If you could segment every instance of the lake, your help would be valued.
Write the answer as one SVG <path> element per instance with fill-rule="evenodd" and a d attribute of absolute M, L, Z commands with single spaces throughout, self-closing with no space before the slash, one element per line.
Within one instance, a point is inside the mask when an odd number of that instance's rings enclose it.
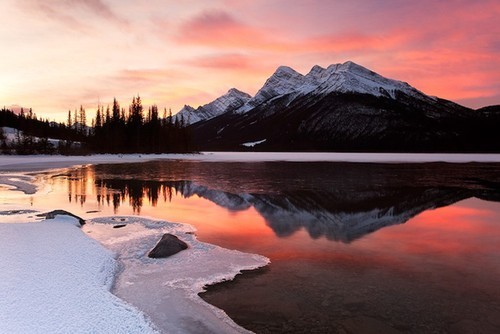
<path fill-rule="evenodd" d="M 145 163 L 89 166 L 57 172 L 46 179 L 52 190 L 19 199 L 20 204 L 37 208 L 64 209 L 86 218 L 108 215 L 142 215 L 195 225 L 200 240 L 228 248 L 267 256 L 271 261 L 270 266 L 240 275 L 235 280 L 210 287 L 201 298 L 223 310 L 240 325 L 258 333 L 449 333 L 499 333 L 500 326 L 500 163 L 424 163 L 390 164 L 328 162 L 245 162 L 154 161 Z"/>

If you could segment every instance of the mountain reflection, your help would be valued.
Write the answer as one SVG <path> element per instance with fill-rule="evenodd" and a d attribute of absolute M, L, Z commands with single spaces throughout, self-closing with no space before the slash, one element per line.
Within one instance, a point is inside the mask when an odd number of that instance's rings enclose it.
<path fill-rule="evenodd" d="M 224 163 L 171 162 L 155 162 L 143 164 L 97 166 L 74 172 L 79 175 L 68 175 L 71 189 L 86 189 L 84 182 L 91 180 L 100 205 L 112 205 L 116 213 L 121 205 L 130 205 L 138 215 L 146 202 L 155 207 L 159 201 L 170 202 L 173 196 L 191 197 L 197 195 L 231 211 L 240 211 L 253 207 L 264 219 L 278 237 L 287 237 L 302 229 L 306 230 L 312 238 L 325 237 L 330 240 L 350 242 L 386 226 L 404 223 L 416 215 L 426 210 L 450 205 L 461 200 L 473 197 L 494 201 L 500 201 L 500 166 L 493 164 L 401 164 L 296 163 Z M 74 200 L 84 202 L 87 195 L 81 192 Z"/>

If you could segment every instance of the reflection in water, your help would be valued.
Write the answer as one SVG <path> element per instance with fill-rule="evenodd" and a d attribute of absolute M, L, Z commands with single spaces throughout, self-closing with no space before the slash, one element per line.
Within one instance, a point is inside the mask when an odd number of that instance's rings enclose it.
<path fill-rule="evenodd" d="M 141 214 L 193 224 L 200 239 L 226 247 L 265 255 L 271 259 L 270 267 L 239 277 L 234 281 L 210 287 L 202 298 L 226 311 L 236 322 L 258 333 L 400 333 L 500 333 L 500 164 L 402 164 L 297 163 L 203 163 L 186 161 L 97 166 L 72 170 L 53 179 L 55 191 L 46 199 L 52 204 L 60 191 L 71 200 L 66 209 L 87 216 L 85 210 L 98 209 L 103 214 Z"/>
<path fill-rule="evenodd" d="M 69 199 L 84 203 L 86 199 L 87 180 L 94 180 L 98 205 L 112 205 L 116 214 L 121 204 L 128 203 L 135 214 L 140 214 L 145 200 L 155 208 L 159 200 L 171 202 L 173 194 L 188 198 L 195 196 L 206 199 L 230 211 L 242 211 L 252 207 L 262 216 L 278 237 L 287 237 L 302 229 L 306 230 L 311 238 L 325 237 L 330 240 L 350 242 L 386 226 L 401 224 L 420 213 L 429 209 L 446 206 L 468 198 L 475 197 L 494 201 L 500 199 L 500 181 L 494 165 L 462 165 L 440 164 L 402 165 L 346 164 L 337 163 L 297 164 L 293 169 L 279 169 L 279 163 L 266 164 L 265 178 L 261 179 L 262 164 L 235 164 L 229 181 L 225 179 L 217 184 L 218 176 L 207 178 L 208 172 L 201 170 L 201 165 L 208 169 L 221 169 L 216 163 L 204 164 L 185 162 L 188 167 L 179 176 L 177 163 L 156 163 L 128 166 L 100 166 L 74 170 L 68 175 Z M 174 180 L 179 177 L 189 177 L 197 181 Z M 132 170 L 134 178 L 127 178 Z M 156 170 L 160 171 L 156 174 L 149 174 Z M 153 179 L 142 179 L 145 175 Z M 274 178 L 279 171 L 279 179 Z M 255 176 L 249 180 L 248 175 Z"/>

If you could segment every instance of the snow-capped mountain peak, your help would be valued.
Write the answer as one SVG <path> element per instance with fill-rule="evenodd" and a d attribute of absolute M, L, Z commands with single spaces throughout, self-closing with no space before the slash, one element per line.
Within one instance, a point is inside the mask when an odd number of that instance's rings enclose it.
<path fill-rule="evenodd" d="M 316 64 L 307 75 L 302 75 L 291 68 L 286 66 L 280 66 L 266 82 L 253 98 L 248 101 L 246 105 L 237 110 L 238 113 L 245 113 L 257 106 L 274 98 L 288 94 L 295 94 L 298 96 L 311 93 L 314 94 L 323 94 L 335 92 L 344 93 L 354 93 L 367 94 L 377 96 L 382 96 L 395 99 L 397 91 L 422 99 L 429 99 L 429 97 L 404 82 L 399 81 L 386 78 L 366 68 L 351 61 L 339 64 L 331 64 L 326 69 Z"/>
<path fill-rule="evenodd" d="M 291 68 L 286 66 L 279 66 L 272 76 L 268 78 L 263 87 L 257 92 L 255 96 L 248 101 L 244 106 L 235 112 L 244 113 L 250 110 L 260 104 L 275 97 L 293 92 L 304 80 L 304 76 Z"/>
<path fill-rule="evenodd" d="M 229 111 L 237 109 L 245 104 L 252 96 L 249 95 L 232 87 L 228 92 L 211 102 L 195 109 L 189 106 L 186 106 L 179 111 L 174 117 L 180 120 L 181 116 L 184 120 L 185 124 L 192 124 L 203 120 L 207 120 L 220 115 Z"/>

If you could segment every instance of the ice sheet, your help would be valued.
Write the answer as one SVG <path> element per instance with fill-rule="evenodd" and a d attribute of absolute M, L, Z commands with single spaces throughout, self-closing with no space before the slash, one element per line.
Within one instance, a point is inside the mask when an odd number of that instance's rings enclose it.
<path fill-rule="evenodd" d="M 121 262 L 123 270 L 118 277 L 113 291 L 117 296 L 133 304 L 146 313 L 163 332 L 172 333 L 246 333 L 247 331 L 236 324 L 221 310 L 203 301 L 198 295 L 207 285 L 232 279 L 243 270 L 248 270 L 266 266 L 270 260 L 262 256 L 226 249 L 198 241 L 191 226 L 152 220 L 141 217 L 111 217 L 92 219 L 83 229 L 118 255 L 117 259 Z M 150 259 L 146 255 L 156 244 L 164 233 L 172 233 L 188 244 L 189 248 L 166 259 Z M 128 224 L 118 229 L 111 227 L 115 224 Z"/>

